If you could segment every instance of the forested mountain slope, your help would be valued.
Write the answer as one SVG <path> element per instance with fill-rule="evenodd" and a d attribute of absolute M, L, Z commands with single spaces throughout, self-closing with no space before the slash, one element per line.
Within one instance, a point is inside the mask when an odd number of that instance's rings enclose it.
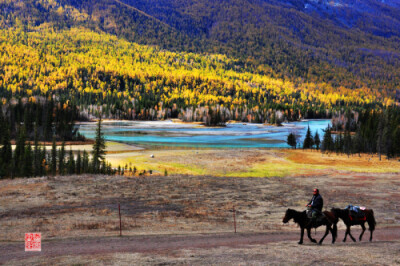
<path fill-rule="evenodd" d="M 5 104 L 14 98 L 26 97 L 34 100 L 53 96 L 62 101 L 72 101 L 86 112 L 95 114 L 101 111 L 111 117 L 149 119 L 181 116 L 187 120 L 200 120 L 212 114 L 227 119 L 264 122 L 276 119 L 277 109 L 287 118 L 328 116 L 333 110 L 375 107 L 393 104 L 394 89 L 399 85 L 400 67 L 398 19 L 394 12 L 399 8 L 398 1 L 390 1 L 391 5 L 370 0 L 359 5 L 355 2 L 293 1 L 234 0 L 228 1 L 191 0 L 119 1 L 31 0 L 25 1 L 0 0 L 0 41 L 0 96 Z M 378 22 L 382 24 L 378 33 L 373 31 Z M 352 14 L 359 14 L 360 19 L 349 20 Z M 374 23 L 364 18 L 370 16 Z"/>
<path fill-rule="evenodd" d="M 400 85 L 400 54 L 399 49 L 400 37 L 400 0 L 385 1 L 369 0 L 364 1 L 342 0 L 331 1 L 321 0 L 289 0 L 285 1 L 245 0 L 224 0 L 220 1 L 204 0 L 85 0 L 81 1 L 69 0 L 34 0 L 22 1 L 2 0 L 0 6 L 2 14 L 1 26 L 5 27 L 15 24 L 16 17 L 24 24 L 33 26 L 50 25 L 60 28 L 82 25 L 91 29 L 114 34 L 128 40 L 144 44 L 155 44 L 170 50 L 203 53 L 215 53 L 226 54 L 240 60 L 238 66 L 249 71 L 293 80 L 297 78 L 315 82 L 327 82 L 334 86 L 345 86 L 351 88 L 366 86 L 394 95 L 394 89 Z"/>
<path fill-rule="evenodd" d="M 399 85 L 399 69 L 400 1 L 377 1 L 373 0 L 359 1 L 348 0 L 332 1 L 300 0 L 292 1 L 238 0 L 220 1 L 203 0 L 199 1 L 165 0 L 122 0 L 127 4 L 136 7 L 157 18 L 179 31 L 184 32 L 193 38 L 199 38 L 207 40 L 211 47 L 199 47 L 200 51 L 216 51 L 240 58 L 245 63 L 252 66 L 251 70 L 290 78 L 301 77 L 307 80 L 328 82 L 335 86 L 359 87 L 362 82 L 379 90 L 388 89 L 393 93 L 393 88 Z"/>
<path fill-rule="evenodd" d="M 269 121 L 276 110 L 284 111 L 289 120 L 309 114 L 323 116 L 329 115 L 331 109 L 339 109 L 345 107 L 380 106 L 379 102 L 391 104 L 391 99 L 366 87 L 352 90 L 344 87 L 334 88 L 328 83 L 313 83 L 295 82 L 253 73 L 234 70 L 238 61 L 222 55 L 200 55 L 192 53 L 170 52 L 156 47 L 140 45 L 128 42 L 106 34 L 99 34 L 83 28 L 73 28 L 56 32 L 49 30 L 42 30 L 38 32 L 26 32 L 19 28 L 0 31 L 0 96 L 5 104 L 14 97 L 30 97 L 33 101 L 41 96 L 54 97 L 63 101 L 70 101 L 88 111 L 98 112 L 97 105 L 101 108 L 104 114 L 120 118 L 152 119 L 178 116 L 187 113 L 188 107 L 193 112 L 197 109 L 198 115 L 189 116 L 187 120 L 201 120 L 207 113 L 199 107 L 211 107 L 220 106 L 220 112 L 225 111 L 227 119 L 249 120 L 262 122 Z"/>

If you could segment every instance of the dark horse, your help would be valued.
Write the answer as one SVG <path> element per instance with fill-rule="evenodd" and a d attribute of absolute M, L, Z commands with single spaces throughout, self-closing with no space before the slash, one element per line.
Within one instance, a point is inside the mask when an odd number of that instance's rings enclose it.
<path fill-rule="evenodd" d="M 370 237 L 369 241 L 373 241 L 372 240 L 373 231 L 375 230 L 376 222 L 374 217 L 374 213 L 372 209 L 368 209 L 362 210 L 364 212 L 365 216 L 364 218 L 359 218 L 351 217 L 348 209 L 346 209 L 332 208 L 331 210 L 334 215 L 342 220 L 346 226 L 346 232 L 343 241 L 344 243 L 346 240 L 348 234 L 355 243 L 356 239 L 351 235 L 350 231 L 350 227 L 354 225 L 361 225 L 362 229 L 362 231 L 359 237 L 360 242 L 364 233 L 366 229 L 364 225 L 366 221 L 369 225 Z"/>
<path fill-rule="evenodd" d="M 283 223 L 288 223 L 292 219 L 300 226 L 301 230 L 301 235 L 300 240 L 297 244 L 303 244 L 304 229 L 308 230 L 307 231 L 307 235 L 311 242 L 316 243 L 318 242 L 311 237 L 311 228 L 316 228 L 320 226 L 325 225 L 326 226 L 326 230 L 324 235 L 318 243 L 318 244 L 322 244 L 323 241 L 330 231 L 332 235 L 332 245 L 335 241 L 337 236 L 337 229 L 336 225 L 337 221 L 336 217 L 330 212 L 326 211 L 323 212 L 325 216 L 322 220 L 314 225 L 310 225 L 310 220 L 307 215 L 306 211 L 301 212 L 291 209 L 287 209 L 287 210 L 283 219 Z"/>

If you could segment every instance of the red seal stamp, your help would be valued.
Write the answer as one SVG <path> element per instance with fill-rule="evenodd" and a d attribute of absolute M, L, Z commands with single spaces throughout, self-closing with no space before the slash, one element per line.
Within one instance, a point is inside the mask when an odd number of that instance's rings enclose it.
<path fill-rule="evenodd" d="M 26 233 L 25 236 L 25 251 L 41 251 L 41 233 Z"/>

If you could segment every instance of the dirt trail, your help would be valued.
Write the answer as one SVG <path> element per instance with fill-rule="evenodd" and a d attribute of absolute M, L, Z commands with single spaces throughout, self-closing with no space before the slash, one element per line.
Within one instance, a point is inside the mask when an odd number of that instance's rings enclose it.
<path fill-rule="evenodd" d="M 253 245 L 265 245 L 272 242 L 295 241 L 299 240 L 299 232 L 269 232 L 265 233 L 232 233 L 201 235 L 168 235 L 146 236 L 112 237 L 84 238 L 80 239 L 59 239 L 42 242 L 42 252 L 24 252 L 24 242 L 12 243 L 0 243 L 0 264 L 5 263 L 11 260 L 21 260 L 36 256 L 54 257 L 68 255 L 85 255 L 102 254 L 122 252 L 137 253 L 156 253 L 168 251 L 187 249 L 207 249 L 219 247 L 244 248 Z M 374 232 L 374 243 L 381 242 L 400 241 L 400 226 L 393 228 L 383 228 Z M 368 245 L 368 240 L 369 232 L 366 232 L 365 238 L 361 244 Z M 330 245 L 331 238 L 328 236 L 323 245 Z M 338 241 L 342 240 L 344 232 L 340 230 Z M 359 236 L 359 230 L 353 230 L 353 236 Z M 305 244 L 311 244 L 308 239 L 305 238 Z M 321 232 L 315 238 L 320 239 Z"/>

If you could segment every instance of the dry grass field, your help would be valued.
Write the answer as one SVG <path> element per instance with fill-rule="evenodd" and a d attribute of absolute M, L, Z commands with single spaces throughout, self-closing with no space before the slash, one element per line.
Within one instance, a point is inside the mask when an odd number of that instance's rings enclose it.
<path fill-rule="evenodd" d="M 114 167 L 128 165 L 134 166 L 140 170 L 152 171 L 157 174 L 164 174 L 165 169 L 170 174 L 207 175 L 225 177 L 283 177 L 297 173 L 316 175 L 322 170 L 328 170 L 333 169 L 357 172 L 380 173 L 396 173 L 400 174 L 400 161 L 395 159 L 387 160 L 382 156 L 381 162 L 376 155 L 372 156 L 367 154 L 347 156 L 348 155 L 324 154 L 318 151 L 289 150 L 259 149 L 236 149 L 232 150 L 220 149 L 172 149 L 134 151 L 122 152 L 110 152 L 107 157 Z M 154 158 L 149 157 L 154 154 Z"/>
<path fill-rule="evenodd" d="M 280 150 L 185 150 L 176 151 L 153 151 L 155 158 L 147 156 L 150 151 L 118 153 L 112 155 L 127 155 L 139 168 L 159 166 L 159 173 L 140 177 L 120 176 L 64 176 L 7 180 L 0 180 L 0 263 L 20 265 L 37 264 L 185 264 L 237 264 L 320 264 L 337 265 L 372 264 L 391 265 L 400 263 L 398 256 L 400 248 L 400 185 L 399 162 L 394 160 L 387 161 L 369 157 L 325 155 L 315 152 Z M 340 221 L 338 242 L 332 246 L 329 235 L 322 246 L 315 246 L 305 239 L 305 245 L 298 246 L 299 228 L 292 222 L 283 225 L 282 218 L 287 207 L 302 210 L 309 199 L 315 186 L 320 188 L 326 208 L 344 207 L 348 204 L 361 205 L 374 209 L 378 225 L 373 242 L 367 242 L 369 231 L 361 243 L 340 243 L 344 236 L 344 225 Z M 23 237 L 26 232 L 42 232 L 44 250 L 41 255 L 26 254 L 23 250 Z M 103 242 L 111 241 L 109 247 L 120 247 L 113 250 L 92 250 Z M 119 238 L 118 204 L 121 205 L 123 237 Z M 236 210 L 237 234 L 233 234 L 233 205 Z M 171 244 L 162 248 L 156 245 L 159 237 L 161 242 Z M 324 229 L 317 229 L 316 239 L 321 237 Z M 175 174 L 173 174 L 187 165 L 187 172 Z M 163 176 L 163 167 L 168 167 L 169 176 Z M 71 246 L 83 249 L 76 255 Z M 360 228 L 353 228 L 354 235 L 358 236 Z M 205 240 L 198 240 L 196 236 L 205 236 Z M 231 240 L 222 241 L 223 236 Z"/>

